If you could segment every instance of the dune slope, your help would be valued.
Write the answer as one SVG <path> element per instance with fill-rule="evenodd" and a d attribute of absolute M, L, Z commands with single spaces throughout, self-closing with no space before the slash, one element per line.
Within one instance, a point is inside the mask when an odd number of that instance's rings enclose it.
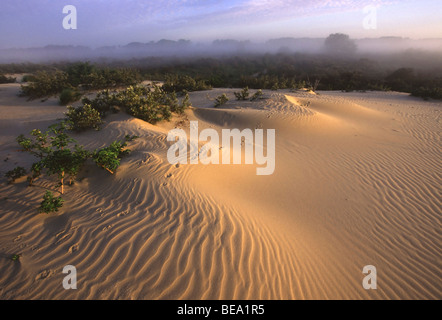
<path fill-rule="evenodd" d="M 213 109 L 206 92 L 192 93 L 193 108 L 171 122 L 154 126 L 122 114 L 109 116 L 102 130 L 75 134 L 76 139 L 91 150 L 129 134 L 141 137 L 128 145 L 132 151 L 113 176 L 88 164 L 74 186 L 67 188 L 64 208 L 57 214 L 38 214 L 37 209 L 46 188 L 54 189 L 54 180 L 39 179 L 34 187 L 28 187 L 22 179 L 8 186 L 3 178 L 0 187 L 0 299 L 406 299 L 442 299 L 442 248 L 440 183 L 442 176 L 440 132 L 440 103 L 426 102 L 396 93 L 350 93 L 324 92 L 319 95 L 309 93 L 265 92 L 266 99 L 255 102 L 234 102 L 232 89 L 217 89 L 209 92 L 210 97 L 226 92 L 232 99 L 223 109 Z M 276 129 L 276 167 L 273 176 L 256 176 L 256 165 L 171 165 L 167 160 L 167 132 L 176 126 L 188 131 L 190 120 L 198 121 L 199 128 L 228 129 Z M 64 108 L 56 106 L 56 101 L 27 102 L 16 96 L 18 85 L 2 85 L 0 89 L 0 155 L 2 175 L 17 165 L 29 166 L 32 159 L 16 151 L 15 137 L 36 127 L 43 129 L 63 116 Z M 378 290 L 365 290 L 362 286 L 364 265 L 375 265 L 378 273 Z M 78 272 L 78 290 L 63 290 L 64 265 L 74 265 Z M 21 254 L 19 261 L 10 261 L 11 254 Z"/>

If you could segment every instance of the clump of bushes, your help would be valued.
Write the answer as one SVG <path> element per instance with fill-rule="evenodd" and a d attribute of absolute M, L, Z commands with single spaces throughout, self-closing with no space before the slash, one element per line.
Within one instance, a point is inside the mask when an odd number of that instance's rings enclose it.
<path fill-rule="evenodd" d="M 442 88 L 440 87 L 435 87 L 431 88 L 425 87 L 418 87 L 420 88 L 413 89 L 411 93 L 412 96 L 421 97 L 425 100 L 429 100 L 430 98 L 440 100 L 442 100 Z"/>
<path fill-rule="evenodd" d="M 96 110 L 102 115 L 100 116 L 105 116 L 107 112 L 112 111 L 116 111 L 115 107 L 118 103 L 118 102 L 115 95 L 110 93 L 111 92 L 107 89 L 98 93 L 96 97 L 92 100 L 86 97 L 82 99 L 82 103 L 84 104 L 88 104 L 89 105 Z"/>
<path fill-rule="evenodd" d="M 234 92 L 234 94 L 237 100 L 241 101 L 242 100 L 248 100 L 249 94 L 249 89 L 250 88 L 246 87 L 239 92 Z"/>
<path fill-rule="evenodd" d="M 40 71 L 42 72 L 37 72 L 34 76 L 34 81 L 29 83 L 28 85 L 21 85 L 21 94 L 27 97 L 31 100 L 40 98 L 53 96 L 59 94 L 63 89 L 71 87 L 68 81 L 68 76 L 65 72 L 58 71 L 51 73 L 44 71 Z"/>
<path fill-rule="evenodd" d="M 136 87 L 130 86 L 130 87 L 116 95 L 115 103 L 122 108 L 124 108 L 128 114 L 145 121 L 154 124 L 162 120 L 170 120 L 172 113 L 171 108 L 176 104 L 176 95 L 175 97 L 168 94 L 158 86 L 154 86 L 153 90 L 143 87 L 138 86 Z"/>
<path fill-rule="evenodd" d="M 14 83 L 16 82 L 16 78 L 10 77 L 8 77 L 2 74 L 0 74 L 0 84 L 10 83 Z"/>
<path fill-rule="evenodd" d="M 252 97 L 251 96 L 250 101 L 255 101 L 261 99 L 263 99 L 263 93 L 261 89 L 258 90 L 258 91 L 254 93 Z"/>
<path fill-rule="evenodd" d="M 21 86 L 22 95 L 32 99 L 45 98 L 63 93 L 63 103 L 60 96 L 60 103 L 65 104 L 75 101 L 74 98 L 79 99 L 79 97 L 76 93 L 79 89 L 86 90 L 94 90 L 108 88 L 114 88 L 124 86 L 135 85 L 141 82 L 141 77 L 138 71 L 129 69 L 109 69 L 111 68 L 100 69 L 87 63 L 78 63 L 71 65 L 64 71 L 58 70 L 54 72 L 43 71 L 39 72 L 32 76 L 27 76 L 26 81 L 33 81 L 25 85 Z M 62 90 L 71 90 L 71 92 Z"/>
<path fill-rule="evenodd" d="M 40 205 L 39 212 L 41 213 L 45 213 L 58 212 L 59 208 L 61 208 L 63 204 L 64 200 L 60 197 L 54 197 L 53 193 L 47 190 Z"/>
<path fill-rule="evenodd" d="M 92 156 L 93 161 L 99 166 L 106 170 L 112 174 L 113 174 L 120 164 L 121 158 L 126 155 L 131 151 L 127 150 L 122 150 L 127 146 L 126 142 L 115 141 L 108 147 L 103 148 L 94 152 Z"/>
<path fill-rule="evenodd" d="M 140 86 L 131 86 L 126 89 L 119 92 L 111 93 L 108 89 L 98 93 L 95 99 L 83 98 L 82 101 L 83 105 L 76 108 L 69 106 L 66 114 L 68 126 L 70 130 L 80 131 L 92 128 L 98 130 L 102 122 L 102 118 L 110 111 L 116 112 L 119 109 L 125 110 L 128 114 L 153 124 L 164 120 L 169 121 L 173 112 L 181 114 L 191 105 L 188 93 L 186 93 L 180 104 L 175 92 L 169 93 L 165 92 L 160 86 L 154 85 L 152 87 Z"/>
<path fill-rule="evenodd" d="M 75 131 L 81 131 L 92 128 L 92 129 L 99 130 L 102 123 L 102 119 L 99 111 L 94 108 L 89 104 L 85 104 L 76 108 L 71 106 L 67 106 L 68 110 L 65 114 L 67 119 L 68 129 Z"/>
<path fill-rule="evenodd" d="M 209 90 L 213 87 L 209 85 L 203 80 L 196 80 L 188 75 L 175 75 L 177 74 L 169 75 L 171 74 L 165 76 L 165 81 L 163 85 L 163 89 L 167 92 L 181 92 L 185 91 L 189 92 L 196 91 Z"/>
<path fill-rule="evenodd" d="M 10 184 L 14 182 L 18 179 L 26 175 L 27 173 L 25 168 L 18 166 L 20 167 L 17 167 L 12 170 L 8 171 L 5 175 L 6 178 L 8 178 L 8 183 Z"/>
<path fill-rule="evenodd" d="M 114 173 L 120 163 L 120 159 L 130 151 L 123 150 L 126 146 L 126 142 L 121 142 L 115 141 L 110 146 L 100 149 L 92 151 L 87 151 L 66 133 L 67 127 L 66 123 L 59 123 L 49 127 L 49 130 L 45 132 L 35 129 L 31 131 L 30 138 L 20 135 L 17 139 L 18 144 L 22 147 L 22 151 L 27 152 L 36 157 L 37 161 L 31 167 L 31 173 L 27 180 L 31 186 L 35 179 L 45 173 L 49 176 L 57 175 L 58 182 L 57 186 L 60 187 L 60 193 L 64 195 L 64 186 L 67 178 L 71 185 L 88 158 L 92 158 L 100 167 L 105 168 Z"/>
<path fill-rule="evenodd" d="M 214 107 L 217 108 L 225 104 L 229 101 L 229 99 L 225 93 L 221 95 L 216 98 L 215 99 L 215 103 Z"/>
<path fill-rule="evenodd" d="M 81 97 L 81 93 L 78 90 L 69 88 L 64 88 L 66 89 L 63 89 L 60 95 L 59 102 L 60 105 L 67 105 L 74 102 L 78 101 Z"/>

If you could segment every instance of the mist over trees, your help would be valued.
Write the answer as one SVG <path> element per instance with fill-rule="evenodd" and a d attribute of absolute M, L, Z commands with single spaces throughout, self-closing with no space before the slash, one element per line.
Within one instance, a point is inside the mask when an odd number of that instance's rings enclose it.
<path fill-rule="evenodd" d="M 339 33 L 329 35 L 325 40 L 324 43 L 325 52 L 329 54 L 336 55 L 352 55 L 356 53 L 357 47 L 354 41 L 352 41 L 348 35 Z"/>
<path fill-rule="evenodd" d="M 39 64 L 29 62 L 21 63 L 0 64 L 0 74 L 33 73 L 25 78 L 31 82 L 24 87 L 23 93 L 30 98 L 39 98 L 39 93 L 48 96 L 59 93 L 64 89 L 72 89 L 81 88 L 87 90 L 136 84 L 143 80 L 164 81 L 164 90 L 180 92 L 184 87 L 187 91 L 205 90 L 215 87 L 222 87 L 260 89 L 296 89 L 320 81 L 317 90 L 392 90 L 405 92 L 424 97 L 439 97 L 442 86 L 442 39 L 424 40 L 413 40 L 395 37 L 371 39 L 352 39 L 346 34 L 334 33 L 323 39 L 299 38 L 273 39 L 261 44 L 249 41 L 227 40 L 218 39 L 209 44 L 198 44 L 185 40 L 173 41 L 167 40 L 145 43 L 134 43 L 121 47 L 100 48 L 90 51 L 95 53 L 112 52 L 113 58 L 106 57 L 71 60 L 67 59 Z M 75 92 L 66 92 L 66 102 L 75 99 Z M 78 64 L 74 61 L 90 61 L 90 63 Z M 426 50 L 422 44 L 432 50 Z"/>
<path fill-rule="evenodd" d="M 83 61 L 87 60 L 97 62 L 102 61 L 140 59 L 147 57 L 156 58 L 164 58 L 185 59 L 197 57 L 219 57 L 230 55 L 270 54 L 283 53 L 295 53 L 318 54 L 324 53 L 337 55 L 355 52 L 357 46 L 357 54 L 388 54 L 404 52 L 411 50 L 442 52 L 442 39 L 425 39 L 415 40 L 398 37 L 389 37 L 358 39 L 352 39 L 347 35 L 336 33 L 324 38 L 277 38 L 262 42 L 254 42 L 247 40 L 223 39 L 216 39 L 211 42 L 194 42 L 182 39 L 177 41 L 164 39 L 155 42 L 151 41 L 146 43 L 140 42 L 133 42 L 126 45 L 100 47 L 95 49 L 83 46 L 68 46 L 50 45 L 38 48 L 14 48 L 0 50 L 0 63 L 52 63 L 61 61 L 68 62 Z"/>

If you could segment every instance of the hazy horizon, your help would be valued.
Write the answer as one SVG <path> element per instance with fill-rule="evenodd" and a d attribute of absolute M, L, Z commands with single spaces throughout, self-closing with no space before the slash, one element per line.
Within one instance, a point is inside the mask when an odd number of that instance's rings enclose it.
<path fill-rule="evenodd" d="M 184 39 L 197 43 L 206 43 L 218 39 L 250 40 L 254 42 L 262 42 L 269 39 L 286 38 L 325 38 L 332 33 L 346 33 L 353 39 L 388 37 L 400 37 L 414 39 L 442 38 L 442 21 L 439 16 L 442 8 L 441 2 L 433 0 L 417 1 L 298 1 L 294 0 L 216 1 L 191 0 L 187 1 L 166 0 L 160 1 L 132 1 L 124 0 L 96 1 L 74 0 L 68 2 L 57 0 L 15 1 L 7 0 L 2 3 L 0 15 L 0 49 L 42 47 L 49 45 L 62 45 L 85 46 L 96 48 L 103 46 L 117 46 L 135 42 L 146 43 L 163 39 L 179 40 Z M 77 11 L 77 30 L 67 30 L 63 29 L 63 20 L 67 15 L 62 12 L 65 5 L 74 5 Z M 369 14 L 375 14 L 375 20 L 371 19 L 371 29 L 364 25 Z M 369 6 L 370 11 L 364 11 Z"/>

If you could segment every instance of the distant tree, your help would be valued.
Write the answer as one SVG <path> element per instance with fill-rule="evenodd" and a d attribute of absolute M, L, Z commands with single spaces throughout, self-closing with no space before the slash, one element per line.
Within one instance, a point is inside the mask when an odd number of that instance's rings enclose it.
<path fill-rule="evenodd" d="M 386 78 L 386 83 L 391 89 L 396 91 L 411 92 L 413 88 L 413 84 L 416 78 L 415 73 L 413 68 L 400 68 L 389 74 Z"/>
<path fill-rule="evenodd" d="M 357 49 L 356 44 L 352 41 L 348 35 L 339 33 L 334 33 L 336 34 L 331 34 L 326 38 L 324 43 L 326 52 L 330 54 L 337 55 L 350 55 L 355 53 Z"/>

